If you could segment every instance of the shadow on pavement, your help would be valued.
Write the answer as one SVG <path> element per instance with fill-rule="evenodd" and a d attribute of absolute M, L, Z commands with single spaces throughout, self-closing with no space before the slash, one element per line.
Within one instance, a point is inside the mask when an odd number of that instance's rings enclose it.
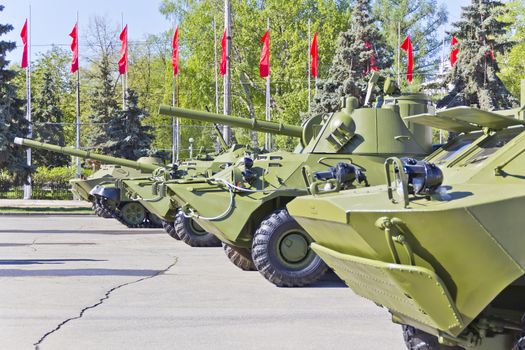
<path fill-rule="evenodd" d="M 3 247 L 12 247 L 33 246 L 59 246 L 63 245 L 72 246 L 97 245 L 97 243 L 91 243 L 83 242 L 85 243 L 65 242 L 57 242 L 55 243 L 0 243 L 0 248 Z"/>
<path fill-rule="evenodd" d="M 101 268 L 99 269 L 59 269 L 33 270 L 11 269 L 0 269 L 0 277 L 72 277 L 85 276 L 89 277 L 100 276 L 130 276 L 139 277 L 155 275 L 163 271 L 162 270 L 118 269 L 105 269 Z"/>
<path fill-rule="evenodd" d="M 66 262 L 102 262 L 108 260 L 88 259 L 11 259 L 7 260 L 0 260 L 0 265 L 30 265 L 51 264 L 63 264 Z"/>
<path fill-rule="evenodd" d="M 346 284 L 331 270 L 329 270 L 319 281 L 313 284 L 308 286 L 307 288 L 348 288 Z"/>
<path fill-rule="evenodd" d="M 43 234 L 98 234 L 119 235 L 148 234 L 166 234 L 163 229 L 135 229 L 113 230 L 55 230 L 46 230 L 24 229 L 11 229 L 9 230 L 0 230 L 0 233 L 20 233 Z"/>

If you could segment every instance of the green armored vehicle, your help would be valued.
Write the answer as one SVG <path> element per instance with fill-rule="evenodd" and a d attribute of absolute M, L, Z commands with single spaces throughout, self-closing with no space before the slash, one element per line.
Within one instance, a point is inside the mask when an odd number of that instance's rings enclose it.
<path fill-rule="evenodd" d="M 395 157 L 387 159 L 384 170 L 387 185 L 298 198 L 287 204 L 289 212 L 314 240 L 311 247 L 347 284 L 354 292 L 389 310 L 393 321 L 402 325 L 408 349 L 525 349 L 525 216 L 522 212 L 525 205 L 525 133 L 522 109 L 518 111 L 487 112 L 468 107 L 458 107 L 431 115 L 423 115 L 406 118 L 412 122 L 441 127 L 462 134 L 422 161 Z"/>
<path fill-rule="evenodd" d="M 139 169 L 124 166 L 109 164 L 102 164 L 98 170 L 85 179 L 71 179 L 69 182 L 71 186 L 71 191 L 80 199 L 93 203 L 94 212 L 99 216 L 107 218 L 112 217 L 110 213 L 103 209 L 95 200 L 95 197 L 89 193 L 96 186 L 105 183 L 113 183 L 117 179 L 144 176 L 145 172 Z M 156 164 L 159 168 L 163 164 L 161 159 L 154 157 L 142 157 L 137 160 L 138 163 Z"/>
<path fill-rule="evenodd" d="M 68 147 L 64 147 L 16 137 L 13 143 L 37 149 L 43 149 L 54 152 L 85 158 L 93 159 L 110 165 L 104 166 L 89 178 L 85 180 L 72 180 L 73 191 L 77 193 L 82 199 L 95 202 L 96 213 L 102 216 L 109 217 L 114 217 L 127 226 L 132 228 L 141 227 L 161 227 L 161 222 L 159 218 L 146 210 L 139 203 L 123 196 L 114 201 L 114 206 L 104 208 L 97 203 L 93 191 L 102 184 L 113 184 L 120 179 L 127 177 L 143 177 L 153 173 L 158 168 L 166 169 L 166 167 L 159 158 L 147 157 L 141 158 L 137 161 L 133 161 L 121 158 L 102 155 L 88 151 L 84 151 Z M 120 215 L 114 216 L 115 209 L 119 211 Z"/>
<path fill-rule="evenodd" d="M 170 174 L 166 173 L 162 174 L 157 173 L 147 178 L 127 178 L 117 183 L 122 192 L 126 194 L 138 202 L 150 212 L 161 218 L 164 229 L 174 238 L 180 240 L 193 247 L 202 247 L 221 246 L 221 241 L 206 231 L 192 219 L 176 214 L 179 207 L 173 206 L 170 199 L 166 194 L 166 181 L 173 179 L 180 181 L 191 181 L 196 178 L 205 178 L 210 177 L 232 165 L 245 156 L 252 156 L 261 152 L 244 146 L 235 144 L 210 161 L 204 166 L 196 160 L 190 160 L 183 162 L 179 168 Z M 99 197 L 102 202 L 110 200 L 109 194 L 100 192 Z"/>
<path fill-rule="evenodd" d="M 287 203 L 298 196 L 344 188 L 384 183 L 383 162 L 388 157 L 402 155 L 421 158 L 431 152 L 431 131 L 429 127 L 403 121 L 402 117 L 427 112 L 430 102 L 426 96 L 420 94 L 379 97 L 375 105 L 359 108 L 356 97 L 348 97 L 341 111 L 325 116 L 316 116 L 306 121 L 302 127 L 282 125 L 281 129 L 291 136 L 300 137 L 301 141 L 294 152 L 278 151 L 258 156 L 254 159 L 247 158 L 210 178 L 190 181 L 168 181 L 165 185 L 167 194 L 174 205 L 182 207 L 179 214 L 193 219 L 205 230 L 215 235 L 225 243 L 225 251 L 232 262 L 242 269 L 256 269 L 271 282 L 279 286 L 303 286 L 313 283 L 323 275 L 328 268 L 309 247 L 312 238 L 290 217 L 285 208 Z M 159 113 L 183 118 L 202 119 L 207 117 L 209 121 L 238 126 L 239 118 L 192 111 L 161 105 Z M 251 121 L 249 127 L 255 130 L 264 131 L 271 126 L 261 121 Z M 367 98 L 368 102 L 375 81 L 372 77 Z M 387 83 L 385 87 L 386 93 L 391 93 L 393 85 Z"/>

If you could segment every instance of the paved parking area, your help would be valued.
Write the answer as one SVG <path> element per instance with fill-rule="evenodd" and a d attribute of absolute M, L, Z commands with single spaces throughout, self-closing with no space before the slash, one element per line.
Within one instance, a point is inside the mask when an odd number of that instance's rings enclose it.
<path fill-rule="evenodd" d="M 278 288 L 265 281 L 257 272 L 243 272 L 229 262 L 221 248 L 192 248 L 171 238 L 161 230 L 134 230 L 126 228 L 115 221 L 91 216 L 1 216 L 0 221 L 0 349 L 302 349 L 405 349 L 400 327 L 391 323 L 389 314 L 372 303 L 356 296 L 337 279 L 329 277 L 314 287 L 297 289 Z"/>

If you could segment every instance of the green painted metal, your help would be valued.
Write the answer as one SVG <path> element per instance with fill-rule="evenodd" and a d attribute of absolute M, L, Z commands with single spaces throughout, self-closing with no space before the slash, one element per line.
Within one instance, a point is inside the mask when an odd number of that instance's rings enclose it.
<path fill-rule="evenodd" d="M 509 344 L 524 334 L 525 296 L 525 217 L 522 213 L 525 202 L 525 135 L 523 123 L 517 113 L 514 119 L 500 117 L 507 112 L 492 113 L 466 107 L 438 114 L 455 121 L 467 121 L 471 125 L 483 126 L 483 131 L 475 131 L 461 135 L 426 158 L 439 166 L 445 176 L 442 186 L 430 196 L 408 196 L 408 204 L 404 204 L 406 184 L 393 192 L 393 198 L 389 198 L 386 185 L 297 198 L 287 204 L 288 211 L 311 236 L 315 241 L 312 247 L 356 293 L 389 309 L 395 322 L 410 325 L 436 336 L 445 343 L 459 345 L 469 349 L 510 349 Z M 411 120 L 426 120 L 417 116 Z"/>
<path fill-rule="evenodd" d="M 119 165 L 148 172 L 152 172 L 163 165 L 149 162 L 142 162 L 134 161 L 122 158 L 113 157 L 99 154 L 94 152 L 77 149 L 70 147 L 64 147 L 50 144 L 28 139 L 20 138 L 15 138 L 14 143 L 36 149 L 43 149 L 49 151 L 82 158 L 87 158 L 99 161 L 103 163 Z"/>

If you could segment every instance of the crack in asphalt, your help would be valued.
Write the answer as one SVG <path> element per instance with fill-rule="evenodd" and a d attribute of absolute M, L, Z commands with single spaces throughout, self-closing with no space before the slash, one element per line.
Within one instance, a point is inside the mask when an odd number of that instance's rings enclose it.
<path fill-rule="evenodd" d="M 44 342 L 47 337 L 58 331 L 65 325 L 71 321 L 76 320 L 82 318 L 87 311 L 95 308 L 99 306 L 109 299 L 110 295 L 115 291 L 122 288 L 130 285 L 139 283 L 143 281 L 157 277 L 164 274 L 177 264 L 178 258 L 175 257 L 174 262 L 164 269 L 159 271 L 152 275 L 141 278 L 136 280 L 121 284 L 112 288 L 108 290 L 102 298 L 100 298 L 98 302 L 92 305 L 86 307 L 81 310 L 78 316 L 72 317 L 65 320 L 60 323 L 52 330 L 46 333 L 34 344 L 35 350 L 39 350 L 40 345 Z"/>

